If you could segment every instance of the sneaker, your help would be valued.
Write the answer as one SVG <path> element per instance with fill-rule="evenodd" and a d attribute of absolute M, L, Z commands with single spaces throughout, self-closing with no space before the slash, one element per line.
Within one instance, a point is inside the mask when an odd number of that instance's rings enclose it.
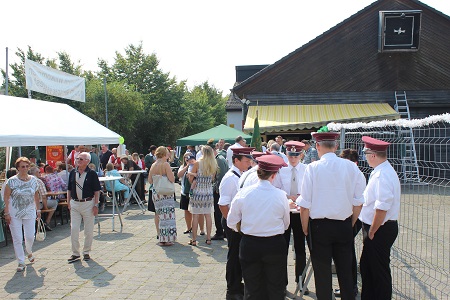
<path fill-rule="evenodd" d="M 212 240 L 224 240 L 224 235 L 220 235 L 216 234 L 212 236 L 211 239 Z"/>
<path fill-rule="evenodd" d="M 73 255 L 68 259 L 68 263 L 72 263 L 80 259 L 80 256 Z"/>
<path fill-rule="evenodd" d="M 85 261 L 89 261 L 90 259 L 90 255 L 88 254 L 84 254 L 83 257 L 84 262 Z"/>

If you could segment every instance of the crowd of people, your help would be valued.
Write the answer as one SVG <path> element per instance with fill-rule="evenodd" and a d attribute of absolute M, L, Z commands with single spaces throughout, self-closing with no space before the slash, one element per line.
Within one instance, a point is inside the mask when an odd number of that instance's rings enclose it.
<path fill-rule="evenodd" d="M 396 172 L 387 160 L 388 143 L 365 136 L 363 138 L 365 158 L 373 170 L 368 182 L 357 166 L 359 157 L 356 150 L 346 149 L 336 156 L 338 134 L 330 132 L 311 133 L 314 142 L 307 140 L 286 142 L 279 136 L 265 143 L 261 153 L 248 146 L 246 140 L 239 136 L 232 145 L 221 139 L 215 144 L 212 139 L 199 148 L 188 146 L 175 173 L 170 163 L 174 158 L 174 152 L 163 146 L 151 146 L 146 156 L 135 153 L 118 155 L 116 147 L 110 150 L 108 145 L 102 145 L 99 155 L 89 146 L 76 146 L 64 163 L 59 163 L 56 170 L 49 166 L 32 165 L 27 157 L 18 158 L 13 169 L 9 170 L 2 191 L 5 207 L 5 218 L 10 227 L 18 264 L 17 271 L 23 271 L 26 258 L 32 263 L 35 258 L 32 251 L 34 237 L 35 219 L 41 217 L 41 210 L 57 207 L 59 198 L 48 195 L 52 192 L 67 191 L 66 197 L 71 217 L 71 234 L 72 254 L 68 260 L 69 264 L 82 258 L 89 261 L 92 244 L 94 221 L 102 203 L 102 188 L 98 176 L 117 176 L 119 170 L 148 170 L 148 176 L 130 175 L 131 182 L 136 181 L 136 193 L 145 202 L 145 176 L 149 184 L 148 209 L 155 213 L 155 227 L 159 246 L 173 246 L 177 239 L 174 194 L 161 194 L 153 184 L 163 178 L 173 185 L 176 176 L 181 184 L 180 209 L 184 211 L 186 230 L 182 233 L 191 235 L 189 246 L 198 246 L 198 236 L 206 235 L 204 242 L 209 245 L 216 240 L 227 240 L 228 250 L 226 267 L 227 299 L 284 299 L 288 282 L 287 257 L 292 232 L 295 252 L 295 279 L 303 294 L 310 293 L 304 285 L 305 279 L 302 275 L 306 266 L 306 245 L 309 249 L 315 280 L 315 293 L 319 299 L 332 299 L 331 263 L 334 261 L 339 282 L 339 294 L 342 299 L 354 299 L 358 292 L 357 279 L 357 260 L 353 238 L 362 229 L 363 235 L 363 249 L 360 261 L 362 281 L 361 299 L 389 299 L 392 294 L 392 279 L 390 273 L 390 249 L 398 234 L 397 222 L 400 206 L 400 185 Z M 130 194 L 130 184 L 117 180 L 115 190 L 124 192 L 127 199 Z M 79 238 L 81 220 L 84 224 L 84 244 L 81 252 Z M 52 216 L 48 213 L 45 223 L 47 230 L 52 230 L 49 223 Z M 104 190 L 111 191 L 111 185 L 107 183 Z M 24 238 L 26 254 L 22 247 Z M 212 236 L 214 218 L 215 231 Z"/>

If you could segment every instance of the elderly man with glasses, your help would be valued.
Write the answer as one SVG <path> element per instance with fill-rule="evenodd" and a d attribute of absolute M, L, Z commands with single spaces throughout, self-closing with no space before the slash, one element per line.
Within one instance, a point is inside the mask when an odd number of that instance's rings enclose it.
<path fill-rule="evenodd" d="M 72 170 L 69 176 L 69 181 L 67 193 L 68 204 L 71 214 L 71 233 L 72 255 L 68 260 L 70 264 L 80 259 L 80 246 L 79 237 L 81 222 L 83 219 L 84 227 L 84 235 L 85 237 L 83 251 L 83 259 L 86 261 L 90 260 L 90 253 L 93 240 L 93 233 L 95 217 L 98 213 L 99 197 L 101 188 L 97 173 L 89 168 L 90 156 L 89 152 L 81 152 L 77 158 L 77 168 Z"/>

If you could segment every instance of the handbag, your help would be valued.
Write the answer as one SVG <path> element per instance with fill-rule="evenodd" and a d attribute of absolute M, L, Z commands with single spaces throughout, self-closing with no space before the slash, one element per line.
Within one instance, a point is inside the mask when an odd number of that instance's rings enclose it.
<path fill-rule="evenodd" d="M 46 231 L 43 220 L 40 218 L 38 222 L 37 231 L 35 237 L 36 241 L 44 241 L 46 237 Z"/>
<path fill-rule="evenodd" d="M 175 193 L 175 188 L 174 183 L 170 182 L 166 176 L 158 175 L 154 175 L 152 176 L 153 182 L 153 187 L 158 195 L 171 195 Z"/>

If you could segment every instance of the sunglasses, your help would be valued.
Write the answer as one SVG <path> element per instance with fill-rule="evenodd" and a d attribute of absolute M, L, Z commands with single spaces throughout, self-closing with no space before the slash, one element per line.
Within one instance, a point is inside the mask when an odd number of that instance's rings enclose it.
<path fill-rule="evenodd" d="M 83 161 L 87 159 L 80 158 L 76 158 L 76 160 Z"/>
<path fill-rule="evenodd" d="M 27 169 L 31 167 L 28 165 L 22 165 L 18 167 L 20 168 L 24 169 L 22 168 L 27 168 Z"/>

